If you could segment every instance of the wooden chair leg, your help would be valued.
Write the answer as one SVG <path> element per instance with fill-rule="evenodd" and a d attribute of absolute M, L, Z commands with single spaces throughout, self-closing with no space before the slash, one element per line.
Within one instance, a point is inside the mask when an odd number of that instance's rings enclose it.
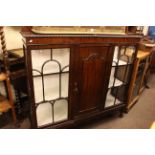
<path fill-rule="evenodd" d="M 12 115 L 14 124 L 17 125 L 17 120 L 15 110 L 13 106 L 11 110 L 12 110 Z"/>
<path fill-rule="evenodd" d="M 12 114 L 13 120 L 15 125 L 17 125 L 17 121 L 16 114 L 13 102 L 13 96 L 11 88 L 10 79 L 11 78 L 7 77 L 6 82 L 8 89 L 8 93 L 11 106 Z"/>
<path fill-rule="evenodd" d="M 5 90 L 9 90 L 7 92 L 10 104 L 11 107 L 13 120 L 15 125 L 17 124 L 17 120 L 14 106 L 13 99 L 13 94 L 11 88 L 10 76 L 9 78 L 10 75 L 9 66 L 8 60 L 9 62 L 8 57 L 8 53 L 6 48 L 5 37 L 4 33 L 3 28 L 4 27 L 0 26 L 0 36 L 2 51 L 4 60 L 5 72 L 7 76 L 5 80 L 6 80 L 6 84 L 8 89 Z"/>

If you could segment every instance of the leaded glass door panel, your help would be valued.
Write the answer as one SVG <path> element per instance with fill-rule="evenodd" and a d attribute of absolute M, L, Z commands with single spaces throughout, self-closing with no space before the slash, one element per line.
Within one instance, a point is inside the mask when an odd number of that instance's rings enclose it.
<path fill-rule="evenodd" d="M 111 72 L 109 80 L 108 88 L 107 93 L 105 104 L 105 109 L 107 108 L 111 108 L 111 107 L 126 103 L 127 102 L 128 92 L 128 88 L 130 83 L 132 71 L 133 61 L 134 61 L 136 49 L 135 46 L 132 46 L 122 45 L 120 46 L 115 46 L 114 51 L 112 64 L 111 68 Z"/>
<path fill-rule="evenodd" d="M 68 48 L 61 48 L 57 49 L 49 49 L 31 50 L 32 69 L 33 85 L 34 96 L 35 106 L 35 111 L 37 123 L 37 126 L 40 127 L 52 124 L 54 124 L 68 120 L 68 106 L 69 84 L 69 76 L 70 54 L 70 49 Z"/>

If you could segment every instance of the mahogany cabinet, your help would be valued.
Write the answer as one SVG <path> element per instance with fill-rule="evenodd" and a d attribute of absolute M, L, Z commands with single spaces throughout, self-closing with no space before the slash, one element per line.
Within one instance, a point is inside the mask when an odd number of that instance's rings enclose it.
<path fill-rule="evenodd" d="M 74 116 L 80 116 L 87 113 L 94 112 L 99 112 L 101 108 L 101 104 L 104 100 L 105 96 L 105 92 L 103 88 L 107 86 L 104 85 L 106 85 L 107 75 L 109 75 L 108 65 L 108 61 L 112 61 L 110 55 L 111 53 L 112 55 L 112 50 L 110 46 L 106 45 L 102 44 L 104 45 L 79 45 L 72 54 L 71 59 L 73 59 L 72 69 L 73 73 L 72 78 L 73 79 L 71 89 L 74 93 L 74 99 L 72 107 L 74 110 Z"/>
<path fill-rule="evenodd" d="M 117 111 L 123 112 L 126 108 L 128 89 L 130 82 L 131 74 L 137 51 L 137 47 L 141 36 L 137 35 L 125 35 L 83 34 L 38 34 L 31 32 L 31 29 L 23 29 L 22 33 L 23 37 L 23 41 L 28 81 L 28 86 L 30 109 L 31 122 L 32 128 L 68 128 L 93 118 Z M 129 58 L 127 54 L 130 52 L 132 56 Z"/>

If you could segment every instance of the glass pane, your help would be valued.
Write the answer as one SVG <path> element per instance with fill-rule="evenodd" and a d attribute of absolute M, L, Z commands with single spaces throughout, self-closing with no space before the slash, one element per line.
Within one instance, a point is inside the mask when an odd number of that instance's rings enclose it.
<path fill-rule="evenodd" d="M 51 123 L 63 121 L 67 119 L 68 117 L 68 102 L 67 97 L 68 99 L 69 73 L 69 67 L 70 49 L 68 48 L 65 48 L 61 49 L 56 49 L 36 50 L 32 50 L 32 69 L 34 90 L 35 102 L 36 104 L 41 102 L 37 108 L 36 111 L 38 126 L 45 125 Z M 52 106 L 53 104 L 53 108 L 52 110 Z"/>
<path fill-rule="evenodd" d="M 44 76 L 44 84 L 45 98 L 46 102 L 48 100 L 53 100 L 59 98 L 59 84 L 60 86 L 59 81 L 59 74 L 54 74 L 56 75 L 52 75 Z"/>
<path fill-rule="evenodd" d="M 128 62 L 126 63 L 129 64 L 133 63 L 133 60 L 134 56 L 133 58 L 135 51 L 135 47 L 133 46 L 124 46 L 120 48 L 120 52 L 119 59 L 122 61 Z"/>
<path fill-rule="evenodd" d="M 142 73 L 142 71 L 138 73 L 136 79 L 135 84 L 134 82 L 134 87 L 132 96 L 132 100 L 138 95 L 139 91 L 142 78 L 143 71 Z"/>
<path fill-rule="evenodd" d="M 47 125 L 45 124 L 53 123 L 52 112 L 52 105 L 49 103 L 44 103 L 42 104 L 41 104 L 37 107 L 36 112 L 37 118 L 37 122 L 38 126 Z"/>
<path fill-rule="evenodd" d="M 110 77 L 109 84 L 108 88 L 119 86 L 123 84 L 125 84 L 129 83 L 130 79 L 131 72 L 132 70 L 132 66 L 130 65 L 124 65 L 122 66 L 116 67 L 112 67 Z"/>
<path fill-rule="evenodd" d="M 126 101 L 127 93 L 127 89 L 128 89 L 127 85 L 129 84 L 131 75 L 133 59 L 134 58 L 135 48 L 134 46 L 126 46 L 122 45 L 124 46 L 115 46 L 114 51 L 113 60 L 112 64 L 110 77 L 109 82 L 107 95 L 106 100 L 105 107 L 114 106 L 118 104 L 124 103 Z"/>
<path fill-rule="evenodd" d="M 115 97 L 121 102 L 126 102 L 127 96 L 127 87 L 128 89 L 127 85 L 122 85 L 120 86 L 111 88 L 111 95 Z"/>
<path fill-rule="evenodd" d="M 53 54 L 53 59 L 59 61 L 60 65 L 61 63 L 61 68 L 65 68 L 64 67 L 69 65 L 70 52 L 68 48 L 63 48 L 65 49 L 54 49 L 52 50 Z"/>
<path fill-rule="evenodd" d="M 115 95 L 114 97 L 111 93 L 111 89 L 109 89 L 107 95 L 105 105 L 105 107 L 108 107 L 120 104 L 122 102 L 120 101 L 116 98 L 116 102 L 115 99 Z"/>
<path fill-rule="evenodd" d="M 68 116 L 68 101 L 65 99 L 59 99 L 61 100 L 57 100 L 54 105 L 54 122 L 59 122 L 60 121 L 67 120 Z"/>
<path fill-rule="evenodd" d="M 49 49 L 44 50 L 46 49 L 42 50 L 33 50 L 31 51 L 32 55 L 31 54 L 32 60 L 32 69 L 33 69 L 37 70 L 41 72 L 41 70 L 43 63 L 47 61 L 48 60 L 50 60 L 51 56 L 51 50 Z"/>
<path fill-rule="evenodd" d="M 37 103 L 43 101 L 43 91 L 42 82 L 42 78 L 40 77 L 34 77 L 33 80 L 34 91 L 35 103 Z"/>
<path fill-rule="evenodd" d="M 60 71 L 59 63 L 55 61 L 49 61 L 51 60 L 45 62 L 47 63 L 44 63 L 43 70 L 43 74 L 57 73 L 61 72 Z"/>
<path fill-rule="evenodd" d="M 131 46 L 125 47 L 127 46 L 118 47 L 120 46 L 115 46 L 113 60 L 112 66 L 116 66 L 119 65 L 117 66 L 129 64 L 133 63 L 133 55 L 135 52 L 135 47 Z"/>
<path fill-rule="evenodd" d="M 69 73 L 64 73 L 63 75 L 62 73 L 61 83 L 62 81 L 61 95 L 63 97 L 68 97 L 68 93 L 69 79 Z"/>
<path fill-rule="evenodd" d="M 114 86 L 118 86 L 122 85 L 123 82 L 117 78 L 115 77 L 116 69 L 115 67 L 112 67 L 111 71 L 109 84 L 108 88 L 110 88 Z"/>
<path fill-rule="evenodd" d="M 132 71 L 132 66 L 130 65 L 126 65 L 124 66 L 120 66 L 116 68 L 115 69 L 115 73 L 114 77 L 118 80 L 122 82 L 122 84 L 125 83 L 126 84 L 130 82 L 130 78 Z"/>

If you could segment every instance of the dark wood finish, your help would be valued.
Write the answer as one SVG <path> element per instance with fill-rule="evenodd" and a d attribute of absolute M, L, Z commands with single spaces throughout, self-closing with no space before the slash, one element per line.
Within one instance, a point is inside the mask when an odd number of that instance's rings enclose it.
<path fill-rule="evenodd" d="M 32 128 L 37 128 L 37 124 L 35 107 L 33 85 L 32 73 L 31 50 L 39 49 L 43 49 L 60 48 L 65 47 L 70 48 L 70 57 L 69 92 L 69 115 L 68 120 L 63 122 L 54 124 L 51 127 L 51 124 L 42 127 L 45 128 L 60 128 L 73 126 L 82 122 L 84 122 L 93 118 L 102 116 L 102 115 L 117 111 L 122 112 L 126 105 L 125 103 L 104 109 L 106 94 L 108 89 L 108 85 L 111 68 L 113 55 L 114 46 L 121 45 L 131 45 L 137 47 L 141 37 L 140 35 L 41 35 L 31 32 L 31 28 L 24 28 L 22 31 L 24 47 L 27 73 L 28 80 L 28 84 L 29 100 L 31 104 L 31 109 L 30 107 L 31 115 L 31 122 Z"/>
<path fill-rule="evenodd" d="M 73 109 L 75 109 L 75 115 L 79 115 L 87 113 L 93 111 L 99 111 L 100 109 L 100 102 L 101 104 L 105 95 L 104 93 L 103 95 L 103 88 L 105 87 L 106 71 L 108 59 L 107 58 L 108 54 L 110 54 L 109 49 L 110 51 L 110 46 L 102 45 L 103 46 L 94 45 L 92 46 L 82 45 L 77 47 L 76 52 L 74 52 L 73 57 L 76 58 L 74 65 L 74 75 L 72 83 L 73 87 L 72 90 L 75 94 L 75 104 L 73 105 Z"/>
<path fill-rule="evenodd" d="M 28 94 L 30 105 L 31 103 L 30 108 L 30 117 L 34 119 L 30 119 L 31 123 L 31 127 L 34 128 L 38 127 L 37 126 L 36 114 L 35 109 L 34 93 L 32 77 L 32 68 L 31 55 L 30 51 L 31 51 L 30 47 L 23 46 L 24 51 L 25 55 L 25 64 L 27 69 L 26 71 L 28 80 L 27 83 Z M 31 104 L 32 103 L 34 104 Z"/>

